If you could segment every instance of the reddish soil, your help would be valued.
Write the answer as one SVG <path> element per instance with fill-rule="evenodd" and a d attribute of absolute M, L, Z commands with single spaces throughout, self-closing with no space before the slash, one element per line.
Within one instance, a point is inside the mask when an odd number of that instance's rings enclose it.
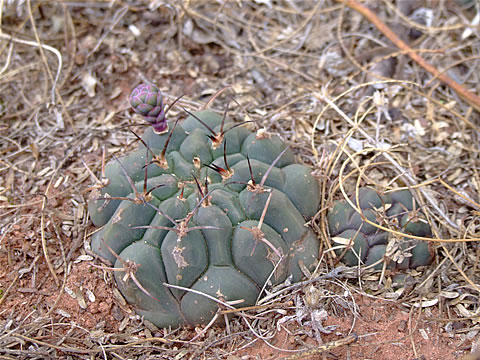
<path fill-rule="evenodd" d="M 353 331 L 359 338 L 355 343 L 335 348 L 311 356 L 303 355 L 298 359 L 346 359 L 357 360 L 372 359 L 379 360 L 402 359 L 408 360 L 419 359 L 429 360 L 452 359 L 458 359 L 471 348 L 472 341 L 463 342 L 461 336 L 446 333 L 439 322 L 426 319 L 436 317 L 437 310 L 423 310 L 419 313 L 418 308 L 411 311 L 396 304 L 359 295 L 355 295 L 355 299 L 359 308 L 359 316 L 354 324 Z M 317 346 L 315 339 L 302 336 L 289 335 L 285 330 L 279 332 L 271 344 L 279 348 L 300 351 L 307 347 L 313 349 Z M 338 326 L 332 335 L 323 336 L 324 344 L 337 341 L 347 337 L 352 326 L 352 318 L 331 316 L 325 321 L 324 326 L 333 325 Z M 272 359 L 281 358 L 282 354 L 258 340 L 255 345 L 241 353 L 241 359 Z M 287 326 L 288 332 L 293 333 L 298 330 L 298 324 Z M 476 342 L 480 341 L 477 335 Z M 298 344 L 304 343 L 305 347 Z M 287 357 L 292 355 L 282 355 Z"/>

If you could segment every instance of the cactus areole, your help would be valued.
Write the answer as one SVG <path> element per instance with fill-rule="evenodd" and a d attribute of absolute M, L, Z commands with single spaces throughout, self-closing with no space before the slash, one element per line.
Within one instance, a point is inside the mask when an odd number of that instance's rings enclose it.
<path fill-rule="evenodd" d="M 135 111 L 145 117 L 153 126 L 146 130 L 137 149 L 121 158 L 111 160 L 105 167 L 103 186 L 95 191 L 89 202 L 90 217 L 96 226 L 104 226 L 92 236 L 92 250 L 116 265 L 115 278 L 120 291 L 138 313 L 160 327 L 207 323 L 224 307 L 219 301 L 239 307 L 254 305 L 264 285 L 275 285 L 286 280 L 299 281 L 303 276 L 302 268 L 312 269 L 318 260 L 319 241 L 313 231 L 304 224 L 317 212 L 320 200 L 319 184 L 307 166 L 296 163 L 292 152 L 278 136 L 251 132 L 242 126 L 234 126 L 228 118 L 208 110 L 190 113 L 187 118 L 167 125 L 160 91 L 153 85 L 141 85 L 132 92 L 130 100 Z"/>

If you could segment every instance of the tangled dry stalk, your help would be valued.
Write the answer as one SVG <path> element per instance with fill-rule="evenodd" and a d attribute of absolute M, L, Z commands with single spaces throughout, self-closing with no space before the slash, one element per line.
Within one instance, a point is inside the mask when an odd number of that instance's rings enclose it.
<path fill-rule="evenodd" d="M 322 0 L 317 2 L 136 0 L 90 2 L 74 1 L 0 1 L 0 226 L 0 358 L 140 358 L 253 358 L 261 343 L 285 357 L 299 358 L 327 351 L 345 357 L 386 359 L 392 342 L 404 343 L 406 353 L 413 358 L 428 354 L 428 345 L 448 352 L 452 358 L 478 349 L 480 324 L 480 253 L 479 98 L 479 5 L 469 1 L 396 1 Z M 136 122 L 127 108 L 126 96 L 137 83 L 153 80 L 171 101 L 186 93 L 179 103 L 188 109 L 201 109 L 211 95 L 224 88 L 210 106 L 222 113 L 229 96 L 234 96 L 230 114 L 238 121 L 253 121 L 282 136 L 321 180 L 323 199 L 319 212 L 310 223 L 323 241 L 318 269 L 304 282 L 272 289 L 253 307 L 235 310 L 224 304 L 217 316 L 237 313 L 224 327 L 209 326 L 202 329 L 158 329 L 135 315 L 112 285 L 112 276 L 88 265 L 94 258 L 89 251 L 90 224 L 85 204 L 93 180 L 81 161 L 99 175 L 103 149 L 108 159 L 129 150 L 136 140 L 126 127 Z M 435 242 L 436 258 L 432 267 L 410 272 L 404 285 L 394 286 L 390 272 L 341 267 L 331 250 L 325 217 L 331 203 L 365 185 L 384 191 L 406 186 L 413 191 L 434 229 L 435 239 L 420 239 Z M 406 324 L 405 336 L 382 337 L 362 329 L 366 300 L 401 306 Z M 421 317 L 453 342 L 425 342 Z M 293 343 L 278 341 L 279 335 L 290 331 Z M 181 114 L 175 107 L 168 114 L 174 119 Z M 359 338 L 354 344 L 353 330 Z"/>

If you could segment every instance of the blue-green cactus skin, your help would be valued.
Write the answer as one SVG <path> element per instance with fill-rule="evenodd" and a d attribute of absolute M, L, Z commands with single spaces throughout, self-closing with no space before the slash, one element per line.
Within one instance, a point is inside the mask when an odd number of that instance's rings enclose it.
<path fill-rule="evenodd" d="M 168 166 L 164 168 L 153 163 L 148 165 L 147 189 L 162 185 L 153 191 L 150 203 L 161 211 L 145 203 L 123 200 L 104 200 L 105 197 L 134 197 L 131 186 L 121 167 L 120 162 L 140 193 L 143 191 L 145 166 L 153 157 L 143 144 L 136 150 L 117 160 L 110 161 L 105 168 L 109 184 L 93 195 L 89 203 L 90 216 L 95 226 L 104 226 L 92 237 L 92 250 L 122 269 L 126 260 L 137 265 L 135 278 L 144 289 L 139 288 L 133 279 L 120 271 L 115 272 L 116 283 L 128 302 L 133 305 L 137 312 L 160 327 L 201 324 L 210 321 L 218 309 L 218 304 L 197 292 L 205 293 L 222 301 L 241 300 L 236 307 L 253 305 L 266 281 L 273 285 L 284 281 L 289 275 L 294 282 L 303 278 L 302 267 L 313 269 L 318 258 L 319 241 L 313 231 L 304 225 L 318 210 L 320 199 L 319 185 L 308 167 L 296 163 L 292 151 L 288 148 L 273 166 L 261 190 L 254 192 L 247 184 L 251 179 L 248 156 L 254 180 L 258 186 L 269 167 L 287 146 L 276 136 L 259 138 L 244 127 L 235 127 L 225 133 L 227 163 L 233 173 L 227 180 L 206 165 L 214 164 L 225 168 L 223 146 L 213 148 L 209 131 L 193 117 L 189 116 L 172 130 L 160 135 L 149 128 L 142 139 L 156 155 L 161 153 L 169 134 L 173 131 L 165 156 Z M 219 131 L 223 117 L 211 111 L 193 113 L 215 131 Z M 194 180 L 194 175 L 202 185 L 207 177 L 209 196 L 202 204 L 197 205 L 202 197 Z M 194 210 L 186 228 L 196 228 L 181 236 L 176 231 L 164 229 L 177 227 Z M 261 228 L 260 236 L 255 236 L 269 195 L 270 201 Z M 164 283 L 196 291 L 168 288 Z M 175 220 L 178 224 L 172 224 L 162 213 Z"/>
<path fill-rule="evenodd" d="M 357 212 L 346 200 L 339 200 L 335 202 L 327 217 L 329 232 L 332 238 L 338 243 L 346 243 L 334 250 L 338 256 L 343 255 L 342 261 L 350 266 L 363 265 L 369 266 L 375 264 L 374 269 L 381 270 L 387 264 L 387 269 L 405 270 L 428 265 L 433 261 L 433 250 L 429 242 L 418 240 L 408 237 L 409 234 L 421 237 L 432 237 L 430 226 L 411 194 L 409 190 L 401 190 L 390 192 L 384 195 L 378 193 L 372 188 L 365 187 L 359 189 L 358 198 L 362 213 Z M 364 221 L 365 218 L 374 223 L 407 234 L 404 238 L 397 240 L 398 250 L 406 251 L 410 248 L 411 256 L 404 257 L 402 261 L 394 261 L 386 255 L 387 247 L 392 234 Z M 357 206 L 356 196 L 352 195 L 350 200 Z"/>

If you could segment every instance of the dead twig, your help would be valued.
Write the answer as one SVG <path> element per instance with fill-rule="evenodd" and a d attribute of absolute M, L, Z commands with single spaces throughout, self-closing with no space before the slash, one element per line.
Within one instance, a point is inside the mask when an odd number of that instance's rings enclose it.
<path fill-rule="evenodd" d="M 407 52 L 408 56 L 422 67 L 454 90 L 472 106 L 478 111 L 480 111 L 480 97 L 477 95 L 469 91 L 450 77 L 440 71 L 434 66 L 428 63 L 416 52 L 412 49 L 396 34 L 369 9 L 355 0 L 335 0 L 340 2 L 363 15 L 368 20 L 377 27 L 377 29 L 381 32 L 399 48 Z M 478 131 L 479 129 L 475 127 L 474 129 Z M 473 126 L 470 122 L 469 126 Z"/>

